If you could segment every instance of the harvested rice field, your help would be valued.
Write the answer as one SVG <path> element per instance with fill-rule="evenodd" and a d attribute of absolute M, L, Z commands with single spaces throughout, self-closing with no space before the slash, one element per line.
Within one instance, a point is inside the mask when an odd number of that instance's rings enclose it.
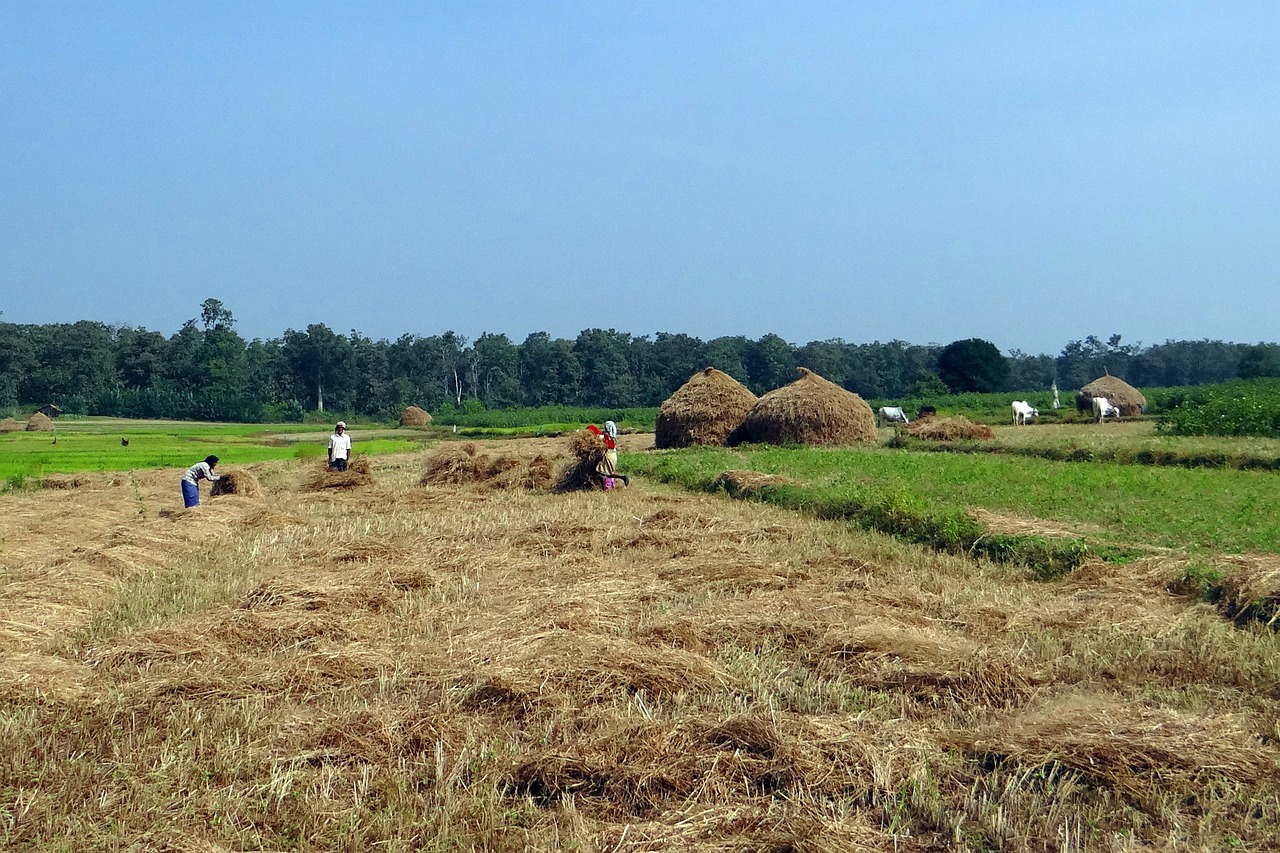
<path fill-rule="evenodd" d="M 176 471 L 84 475 L 59 487 L 0 493 L 0 848 L 11 850 L 229 851 L 268 850 L 894 851 L 1273 850 L 1280 835 L 1280 645 L 1272 625 L 1231 621 L 1211 605 L 1169 590 L 1179 556 L 1157 554 L 1120 565 L 1092 561 L 1058 580 L 1040 581 L 1017 567 L 950 556 L 767 504 L 692 493 L 634 477 L 631 488 L 557 493 L 524 472 L 573 462 L 566 440 L 476 443 L 483 481 L 453 475 L 473 463 L 418 453 L 371 458 L 368 479 L 342 488 L 316 488 L 314 462 L 287 459 L 248 466 L 259 489 L 180 509 Z M 1253 578 L 1280 573 L 1275 555 L 1251 555 Z M 623 454 L 651 445 L 654 436 L 622 436 Z"/>

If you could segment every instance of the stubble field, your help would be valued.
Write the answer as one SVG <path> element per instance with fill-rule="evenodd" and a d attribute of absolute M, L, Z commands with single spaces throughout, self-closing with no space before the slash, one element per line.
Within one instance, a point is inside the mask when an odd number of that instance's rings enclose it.
<path fill-rule="evenodd" d="M 180 511 L 175 471 L 88 475 L 79 487 L 0 494 L 0 847 L 17 850 L 1172 850 L 1273 849 L 1280 832 L 1280 648 L 1270 625 L 1231 621 L 1211 605 L 1169 589 L 1184 554 L 1171 549 L 1120 564 L 1092 561 L 1059 580 L 1037 581 L 1025 568 L 951 556 L 762 503 L 685 493 L 648 479 L 609 493 L 558 494 L 419 484 L 427 453 L 376 457 L 371 487 L 305 491 L 312 462 L 274 461 L 254 465 L 263 496 L 214 498 L 195 511 Z M 1280 574 L 1273 554 L 1221 555 L 1262 584 Z M 565 453 L 563 440 L 503 444 L 515 453 Z M 624 462 L 652 440 L 624 435 Z"/>

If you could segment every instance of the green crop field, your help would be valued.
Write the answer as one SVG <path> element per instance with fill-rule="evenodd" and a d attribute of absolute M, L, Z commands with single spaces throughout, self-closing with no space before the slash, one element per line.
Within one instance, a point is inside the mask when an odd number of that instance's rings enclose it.
<path fill-rule="evenodd" d="M 160 468 L 185 468 L 211 454 L 219 456 L 225 465 L 249 464 L 266 460 L 324 457 L 328 432 L 313 425 L 234 424 L 87 418 L 58 421 L 55 432 L 16 432 L 0 435 L 0 482 L 49 474 Z M 385 437 L 389 430 L 376 431 L 366 440 L 358 428 L 354 431 L 355 453 L 372 455 L 413 450 L 420 447 L 425 434 L 413 433 L 411 438 Z"/>
<path fill-rule="evenodd" d="M 889 502 L 924 513 L 955 512 L 971 507 L 1081 525 L 1085 540 L 1122 548 L 1151 546 L 1217 552 L 1280 552 L 1280 504 L 1275 473 L 1221 469 L 1187 469 L 1091 462 L 1065 462 L 994 454 L 964 455 L 913 452 L 874 447 L 865 449 L 772 448 L 682 450 L 626 457 L 625 470 L 693 487 L 707 487 L 722 471 L 738 469 L 778 475 L 792 482 L 784 501 L 792 506 L 826 507 L 852 502 L 862 505 Z"/>

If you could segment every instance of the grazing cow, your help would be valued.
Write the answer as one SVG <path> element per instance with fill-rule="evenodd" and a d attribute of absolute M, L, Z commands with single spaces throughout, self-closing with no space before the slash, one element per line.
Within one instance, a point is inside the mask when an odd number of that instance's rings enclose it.
<path fill-rule="evenodd" d="M 1093 397 L 1091 406 L 1094 422 L 1100 422 L 1109 417 L 1119 420 L 1121 414 L 1120 409 L 1112 404 L 1108 398 L 1100 397 Z"/>
<path fill-rule="evenodd" d="M 881 425 L 894 422 L 901 423 L 909 423 L 909 419 L 901 407 L 881 407 L 877 413 L 877 418 Z"/>
<path fill-rule="evenodd" d="M 917 417 L 920 419 L 927 417 L 933 417 L 937 415 L 937 411 L 935 407 L 930 405 L 920 407 Z"/>
<path fill-rule="evenodd" d="M 1013 422 L 1014 425 L 1025 425 L 1029 424 L 1032 418 L 1038 417 L 1038 410 L 1025 401 L 1013 401 L 1011 405 Z"/>

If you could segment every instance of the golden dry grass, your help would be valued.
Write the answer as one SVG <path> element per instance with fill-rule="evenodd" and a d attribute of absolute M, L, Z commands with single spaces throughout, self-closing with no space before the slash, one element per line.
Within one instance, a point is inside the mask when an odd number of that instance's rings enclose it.
<path fill-rule="evenodd" d="M 974 423 L 964 416 L 944 417 L 930 417 L 920 419 L 905 426 L 905 431 L 914 437 L 925 440 L 940 441 L 969 440 L 990 440 L 995 438 L 994 430 L 990 426 Z"/>
<path fill-rule="evenodd" d="M 322 491 L 328 489 L 348 489 L 367 486 L 373 482 L 372 469 L 368 458 L 362 456 L 351 459 L 345 472 L 329 468 L 327 462 L 321 462 L 312 472 L 303 487 L 310 491 Z"/>
<path fill-rule="evenodd" d="M 183 512 L 175 472 L 131 475 L 99 488 L 0 494 L 0 847 L 17 850 L 470 849 L 499 850 L 1165 850 L 1270 849 L 1280 827 L 1278 637 L 1255 622 L 1239 629 L 1215 610 L 1168 593 L 1169 567 L 1157 558 L 1122 566 L 1094 563 L 1058 582 L 1034 582 L 1012 568 L 949 558 L 757 503 L 679 494 L 655 487 L 563 494 L 421 483 L 420 455 L 374 459 L 376 481 L 363 491 L 298 489 L 302 462 L 263 465 L 261 498 L 226 497 Z M 1271 564 L 1251 564 L 1241 596 L 1275 590 Z M 475 455 L 525 452 L 489 444 Z"/>

